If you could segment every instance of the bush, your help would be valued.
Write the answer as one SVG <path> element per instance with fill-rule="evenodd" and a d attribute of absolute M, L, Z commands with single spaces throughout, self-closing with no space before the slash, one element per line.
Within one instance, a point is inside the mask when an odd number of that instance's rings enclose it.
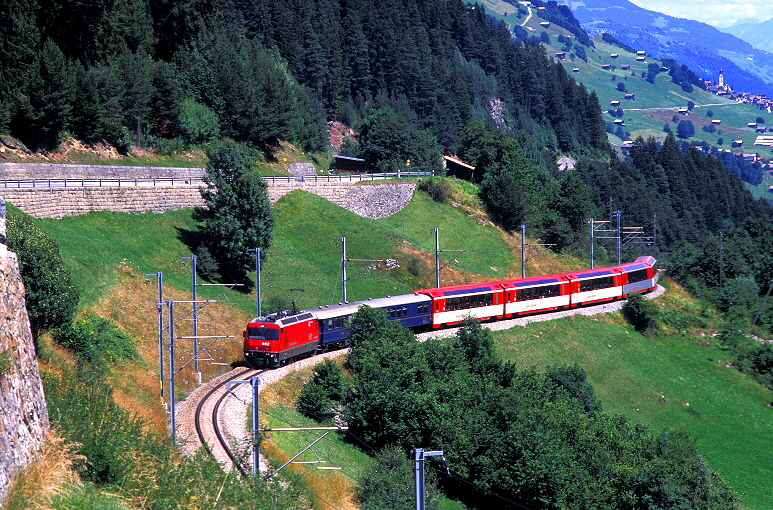
<path fill-rule="evenodd" d="M 316 365 L 313 369 L 313 375 L 311 380 L 305 384 L 298 398 L 297 405 L 298 410 L 303 414 L 317 420 L 327 419 L 333 416 L 335 406 L 344 398 L 344 382 L 342 369 L 338 364 L 326 358 L 322 363 Z"/>
<path fill-rule="evenodd" d="M 636 293 L 629 296 L 626 302 L 622 307 L 621 311 L 626 320 L 639 332 L 643 332 L 652 326 L 657 315 L 657 308 L 655 304 L 646 300 L 640 293 Z"/>
<path fill-rule="evenodd" d="M 25 287 L 27 310 L 33 335 L 37 337 L 40 333 L 71 323 L 79 298 L 77 290 L 72 286 L 68 269 L 64 266 L 56 241 L 38 228 L 26 214 L 9 209 L 7 219 L 7 245 L 9 250 L 17 253 L 22 281 Z"/>
<path fill-rule="evenodd" d="M 87 362 L 97 364 L 98 366 L 112 364 L 120 360 L 136 360 L 140 358 L 133 340 L 109 321 L 89 312 L 81 312 L 72 324 L 54 330 L 53 335 L 57 343 L 71 350 L 81 359 Z"/>
<path fill-rule="evenodd" d="M 444 178 L 430 177 L 431 178 L 421 179 L 418 184 L 418 189 L 426 193 L 435 201 L 441 203 L 445 203 L 449 201 L 453 192 L 453 188 L 449 182 Z"/>

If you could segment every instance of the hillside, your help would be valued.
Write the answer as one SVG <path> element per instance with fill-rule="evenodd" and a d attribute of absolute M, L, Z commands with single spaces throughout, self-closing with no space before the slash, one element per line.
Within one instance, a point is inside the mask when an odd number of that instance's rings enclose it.
<path fill-rule="evenodd" d="M 765 158 L 773 158 L 773 151 L 768 147 L 754 146 L 754 141 L 759 134 L 747 125 L 762 116 L 768 126 L 773 126 L 773 116 L 751 104 L 740 103 L 708 92 L 695 85 L 690 93 L 673 81 L 668 68 L 662 69 L 663 59 L 669 56 L 648 51 L 645 60 L 637 60 L 637 54 L 607 42 L 599 36 L 593 38 L 593 47 L 583 47 L 581 59 L 575 35 L 554 23 L 546 27 L 540 11 L 533 9 L 530 19 L 522 12 L 507 14 L 507 3 L 489 2 L 486 7 L 491 9 L 495 16 L 508 20 L 508 26 L 524 28 L 528 33 L 538 36 L 548 55 L 563 65 L 569 75 L 596 93 L 608 127 L 608 142 L 619 150 L 623 141 L 651 137 L 662 142 L 666 136 L 664 126 L 675 132 L 679 121 L 691 121 L 695 128 L 694 135 L 683 139 L 688 142 L 704 142 L 719 149 L 731 149 L 732 140 L 744 141 L 742 152 L 754 152 Z M 721 123 L 710 134 L 701 128 L 711 125 L 713 120 Z M 689 102 L 695 104 L 694 110 L 677 115 L 679 108 L 686 108 Z M 652 81 L 645 79 L 655 64 L 657 72 Z M 619 108 L 625 113 L 623 117 L 612 116 L 608 113 Z M 740 90 L 739 85 L 728 80 L 735 89 Z M 633 99 L 626 99 L 626 94 L 633 94 Z M 622 124 L 609 125 L 622 120 Z M 615 133 L 625 133 L 622 138 Z M 639 50 L 646 50 L 632 43 Z M 677 63 L 686 64 L 677 58 Z M 698 70 L 690 69 L 702 76 Z"/>
<path fill-rule="evenodd" d="M 769 19 L 758 23 L 738 23 L 720 30 L 733 35 L 747 42 L 757 49 L 769 52 L 773 52 L 773 19 Z"/>
<path fill-rule="evenodd" d="M 765 508 L 769 502 L 763 488 L 771 483 L 759 459 L 734 449 L 728 454 L 728 441 L 758 445 L 753 450 L 766 452 L 770 435 L 759 412 L 766 411 L 767 392 L 737 372 L 714 362 L 726 359 L 726 352 L 701 345 L 706 340 L 697 333 L 714 330 L 717 317 L 711 312 L 699 312 L 701 304 L 669 294 L 662 305 L 665 310 L 683 310 L 703 325 L 651 341 L 623 326 L 619 316 L 595 319 L 565 319 L 553 324 L 537 324 L 496 335 L 497 351 L 522 369 L 569 361 L 579 363 L 587 372 L 607 411 L 617 413 L 657 430 L 664 426 L 688 429 L 705 451 L 712 466 L 733 482 L 748 508 Z M 338 253 L 331 238 L 345 234 L 354 257 L 396 256 L 403 269 L 388 273 L 376 271 L 354 277 L 348 290 L 355 298 L 407 291 L 433 279 L 429 264 L 434 243 L 424 218 L 432 215 L 441 231 L 442 247 L 469 248 L 472 253 L 460 255 L 458 270 L 444 269 L 444 282 L 496 278 L 508 271 L 517 271 L 518 242 L 489 227 L 481 226 L 458 209 L 435 203 L 419 193 L 402 214 L 386 220 L 365 220 L 310 195 L 298 191 L 277 203 L 277 237 L 264 273 L 264 300 L 287 299 L 289 286 L 306 288 L 298 304 L 304 307 L 336 298 Z M 142 281 L 141 273 L 164 270 L 167 296 L 183 300 L 189 291 L 189 271 L 178 263 L 187 250 L 179 233 L 191 228 L 186 210 L 173 213 L 137 215 L 92 214 L 68 219 L 38 222 L 60 242 L 65 260 L 73 268 L 76 286 L 87 287 L 100 280 L 109 283 L 85 303 L 87 308 L 110 317 L 140 341 L 141 351 L 151 369 L 126 366 L 113 377 L 123 405 L 148 418 L 161 429 L 164 415 L 154 411 L 153 385 L 155 337 L 154 284 Z M 238 354 L 239 321 L 255 311 L 253 296 L 231 293 L 220 315 L 207 320 L 220 322 L 220 331 L 237 336 L 227 351 L 216 351 L 229 362 Z M 529 274 L 542 274 L 582 267 L 584 263 L 545 255 L 530 260 Z M 293 423 L 301 423 L 297 415 L 287 413 L 287 395 L 280 402 L 269 401 L 273 414 Z M 668 393 L 669 404 L 664 411 L 656 401 L 660 390 Z M 695 412 L 687 412 L 682 404 L 690 401 Z M 100 258 L 85 258 L 95 251 L 104 253 Z M 144 236 L 147 231 L 157 232 L 152 240 Z M 294 214 L 298 209 L 310 212 L 305 215 Z"/>
<path fill-rule="evenodd" d="M 660 59 L 671 58 L 686 65 L 700 75 L 715 80 L 719 69 L 723 69 L 737 90 L 773 95 L 773 56 L 766 52 L 755 49 L 748 43 L 734 36 L 703 23 L 669 16 L 641 8 L 626 0 L 590 0 L 574 5 L 575 15 L 592 37 L 607 32 L 624 42 Z"/>

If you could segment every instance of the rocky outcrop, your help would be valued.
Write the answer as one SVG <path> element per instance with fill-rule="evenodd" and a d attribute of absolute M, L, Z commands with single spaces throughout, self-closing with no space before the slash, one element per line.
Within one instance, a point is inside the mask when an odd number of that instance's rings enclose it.
<path fill-rule="evenodd" d="M 44 435 L 49 427 L 48 415 L 26 308 L 25 295 L 16 255 L 8 252 L 4 241 L 0 246 L 0 507 L 6 499 L 13 476 L 30 462 L 42 444 Z M 0 209 L 2 213 L 2 239 L 5 240 L 5 205 L 0 199 Z"/>

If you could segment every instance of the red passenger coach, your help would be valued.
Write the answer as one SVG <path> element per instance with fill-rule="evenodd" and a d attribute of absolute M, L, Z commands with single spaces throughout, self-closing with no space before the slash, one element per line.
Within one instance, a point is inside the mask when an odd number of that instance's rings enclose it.
<path fill-rule="evenodd" d="M 611 268 L 593 269 L 567 274 L 566 275 L 570 281 L 571 303 L 572 307 L 599 302 L 619 299 L 623 297 L 623 289 L 624 277 L 620 268 L 616 267 Z"/>
<path fill-rule="evenodd" d="M 619 266 L 624 276 L 623 287 L 623 294 L 625 298 L 632 293 L 644 293 L 652 291 L 656 285 L 658 280 L 657 266 L 656 259 L 650 256 L 643 256 L 637 258 L 634 262 L 625 264 Z"/>
<path fill-rule="evenodd" d="M 536 277 L 501 282 L 504 288 L 506 300 L 505 313 L 507 317 L 530 313 L 566 308 L 571 305 L 570 292 L 571 287 L 568 276 L 563 275 L 554 275 L 550 276 Z"/>
<path fill-rule="evenodd" d="M 502 284 L 498 282 L 473 284 L 418 290 L 415 294 L 423 294 L 432 297 L 432 327 L 437 328 L 462 322 L 469 316 L 481 320 L 504 317 L 504 294 Z"/>
<path fill-rule="evenodd" d="M 253 366 L 270 366 L 277 367 L 291 360 L 314 352 L 317 348 L 319 337 L 319 330 L 317 321 L 312 313 L 304 313 L 289 316 L 281 314 L 258 318 L 248 324 L 247 329 L 243 332 L 245 359 Z"/>

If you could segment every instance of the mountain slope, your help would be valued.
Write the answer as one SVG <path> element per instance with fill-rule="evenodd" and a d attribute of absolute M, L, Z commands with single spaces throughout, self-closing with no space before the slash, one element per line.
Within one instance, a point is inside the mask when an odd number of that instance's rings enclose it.
<path fill-rule="evenodd" d="M 576 17 L 592 37 L 607 32 L 624 42 L 658 58 L 672 58 L 708 79 L 715 80 L 720 69 L 724 70 L 725 78 L 737 90 L 773 94 L 773 55 L 753 48 L 750 44 L 704 23 L 669 16 L 641 8 L 626 0 L 583 0 L 579 1 L 565 1 L 572 9 Z"/>
<path fill-rule="evenodd" d="M 773 52 L 773 18 L 759 23 L 741 23 L 728 27 L 722 29 L 722 31 L 733 35 L 749 43 L 757 49 L 769 52 Z"/>

